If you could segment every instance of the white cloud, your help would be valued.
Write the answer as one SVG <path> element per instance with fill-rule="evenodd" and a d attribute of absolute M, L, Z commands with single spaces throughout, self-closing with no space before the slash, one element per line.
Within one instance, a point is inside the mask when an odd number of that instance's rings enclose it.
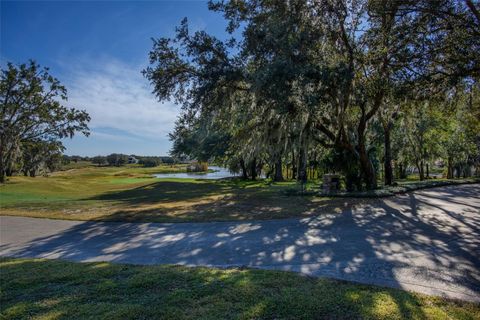
<path fill-rule="evenodd" d="M 171 102 L 159 103 L 151 92 L 151 88 L 148 82 L 141 74 L 142 66 L 130 66 L 118 61 L 102 59 L 95 66 L 80 64 L 69 71 L 68 81 L 66 81 L 69 99 L 68 104 L 76 108 L 86 109 L 92 119 L 89 125 L 94 133 L 96 128 L 110 128 L 123 131 L 138 137 L 153 138 L 164 138 L 173 128 L 175 120 L 180 108 Z"/>
<path fill-rule="evenodd" d="M 119 134 L 109 133 L 103 132 L 97 129 L 92 132 L 91 133 L 89 137 L 91 139 L 99 140 L 100 139 L 110 141 L 120 141 L 124 142 L 128 141 L 135 142 L 141 142 L 142 140 L 136 136 L 125 136 L 125 134 Z"/>

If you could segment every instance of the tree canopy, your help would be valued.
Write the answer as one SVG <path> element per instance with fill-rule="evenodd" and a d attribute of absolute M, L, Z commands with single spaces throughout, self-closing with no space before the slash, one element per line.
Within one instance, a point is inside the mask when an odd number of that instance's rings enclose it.
<path fill-rule="evenodd" d="M 59 81 L 50 74 L 48 68 L 42 68 L 33 61 L 17 66 L 8 62 L 5 68 L 1 70 L 0 87 L 0 174 L 0 182 L 4 182 L 5 176 L 11 174 L 18 166 L 26 174 L 34 175 L 41 165 L 47 165 L 60 152 L 64 150 L 60 140 L 64 138 L 71 137 L 78 132 L 88 136 L 89 132 L 87 124 L 91 118 L 86 112 L 62 105 L 67 99 L 67 90 Z"/>
<path fill-rule="evenodd" d="M 243 176 L 256 177 L 262 169 L 276 180 L 282 180 L 286 168 L 290 167 L 298 180 L 305 182 L 309 166 L 317 168 L 335 158 L 335 166 L 324 166 L 324 171 L 339 170 L 345 175 L 347 185 L 370 189 L 377 187 L 379 170 L 383 167 L 386 185 L 393 183 L 393 171 L 403 163 L 415 166 L 423 179 L 424 165 L 441 158 L 448 160 L 446 149 L 460 156 L 449 157 L 455 162 L 478 158 L 478 132 L 467 129 L 460 119 L 448 117 L 453 122 L 443 136 L 436 134 L 448 115 L 474 112 L 460 105 L 468 96 L 472 104 L 478 104 L 478 52 L 480 48 L 478 2 L 445 0 L 439 1 L 356 1 L 328 0 L 300 1 L 245 0 L 241 1 L 211 1 L 208 8 L 223 15 L 226 21 L 227 40 L 221 40 L 203 31 L 189 32 L 187 19 L 182 20 L 174 37 L 155 39 L 150 56 L 150 66 L 143 71 L 160 101 L 173 99 L 184 108 L 171 135 L 174 146 L 172 152 L 202 160 L 215 159 L 243 172 Z M 392 141 L 406 129 L 402 150 L 392 150 Z M 465 141 L 465 147 L 456 151 L 447 145 L 455 140 Z M 477 126 L 479 118 L 469 117 L 473 123 L 467 126 Z M 473 134 L 463 134 L 467 130 Z"/>

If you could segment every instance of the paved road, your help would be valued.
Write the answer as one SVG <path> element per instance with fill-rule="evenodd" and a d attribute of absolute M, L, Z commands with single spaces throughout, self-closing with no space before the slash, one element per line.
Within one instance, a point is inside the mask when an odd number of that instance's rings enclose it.
<path fill-rule="evenodd" d="M 13 217 L 0 217 L 0 256 L 59 258 L 76 261 L 108 261 L 139 264 L 151 264 L 162 263 L 227 267 L 240 266 L 298 271 L 310 275 L 323 276 L 405 289 L 425 293 L 480 302 L 480 184 L 474 185 L 454 186 L 425 190 L 345 208 L 342 213 L 310 218 L 269 221 L 168 224 L 150 223 L 122 223 L 82 222 Z"/>

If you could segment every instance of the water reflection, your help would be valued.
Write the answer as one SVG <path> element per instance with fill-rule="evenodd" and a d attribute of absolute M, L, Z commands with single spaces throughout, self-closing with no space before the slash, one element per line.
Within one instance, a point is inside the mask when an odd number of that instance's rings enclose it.
<path fill-rule="evenodd" d="M 213 172 L 191 172 L 175 173 L 171 173 L 153 174 L 157 178 L 183 178 L 204 179 L 220 179 L 224 178 L 233 177 L 237 175 L 229 171 L 228 169 L 216 166 L 209 166 L 209 170 L 213 170 Z"/>

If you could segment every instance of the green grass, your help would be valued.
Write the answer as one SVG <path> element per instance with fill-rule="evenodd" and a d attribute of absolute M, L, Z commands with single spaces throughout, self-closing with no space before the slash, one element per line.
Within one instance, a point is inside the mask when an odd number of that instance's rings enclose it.
<path fill-rule="evenodd" d="M 248 181 L 237 179 L 220 180 L 180 179 L 173 178 L 163 179 L 152 178 L 154 173 L 180 172 L 186 170 L 184 165 L 163 165 L 153 168 L 144 168 L 137 165 L 130 165 L 122 167 L 101 167 L 80 163 L 74 168 L 54 173 L 47 177 L 41 176 L 34 178 L 19 176 L 11 177 L 6 184 L 0 185 L 0 207 L 3 215 L 27 216 L 60 219 L 114 221 L 159 222 L 258 220 L 308 216 L 339 212 L 354 205 L 375 200 L 366 199 L 319 196 L 318 191 L 318 183 L 307 183 L 307 192 L 299 195 L 299 185 L 293 181 L 274 183 L 268 180 Z M 396 192 L 380 189 L 371 193 L 350 195 L 364 197 L 377 197 L 385 192 L 389 195 Z M 394 188 L 404 190 L 422 185 L 417 181 L 407 181 Z M 423 183 L 443 182 L 438 179 L 428 181 Z M 462 180 L 454 183 L 466 182 Z"/>
<path fill-rule="evenodd" d="M 7 183 L 0 186 L 0 199 L 3 215 L 10 215 L 80 220 L 163 222 L 244 220 L 249 219 L 268 219 L 305 216 L 327 212 L 336 212 L 346 205 L 340 200 L 330 200 L 324 197 L 293 197 L 286 195 L 285 190 L 296 186 L 296 182 L 271 183 L 267 181 L 244 181 L 237 179 L 229 179 L 220 181 L 193 179 L 158 179 L 152 177 L 152 173 L 183 171 L 186 166 L 161 166 L 154 168 L 142 168 L 138 166 L 108 167 L 86 166 L 79 168 L 56 172 L 47 177 L 40 176 L 35 178 L 19 176 L 11 177 Z"/>
<path fill-rule="evenodd" d="M 403 291 L 325 279 L 307 277 L 288 272 L 239 269 L 192 268 L 166 265 L 140 266 L 103 263 L 81 263 L 36 259 L 4 259 L 0 260 L 0 318 L 5 319 L 197 319 L 480 319 L 480 306 L 471 303 L 451 301 Z"/>

